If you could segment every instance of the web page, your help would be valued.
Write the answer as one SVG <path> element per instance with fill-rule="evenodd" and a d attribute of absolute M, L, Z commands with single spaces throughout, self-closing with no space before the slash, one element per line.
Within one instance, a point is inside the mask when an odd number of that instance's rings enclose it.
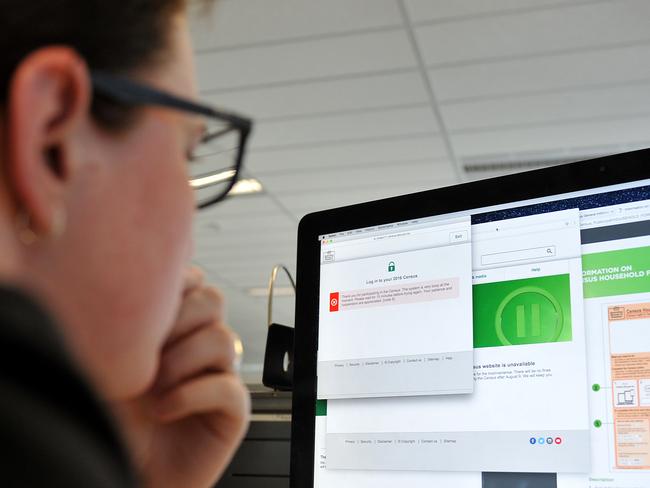
<path fill-rule="evenodd" d="M 648 468 L 648 365 L 650 322 L 650 188 L 641 186 L 648 181 L 630 184 L 472 211 L 473 232 L 480 224 L 522 216 L 574 208 L 580 208 L 581 247 L 584 299 L 576 306 L 573 294 L 570 301 L 572 308 L 583 308 L 588 371 L 579 391 L 588 391 L 588 421 L 591 441 L 586 451 L 590 458 L 590 472 L 520 473 L 519 482 L 566 488 L 638 488 L 650 486 L 650 472 Z M 401 482 L 411 487 L 448 486 L 468 487 L 497 486 L 512 473 L 468 471 L 451 472 L 444 467 L 437 471 L 371 469 L 332 469 L 329 458 L 336 453 L 328 444 L 331 423 L 338 407 L 353 400 L 319 400 L 317 405 L 314 486 L 344 488 L 349 487 L 392 486 Z M 494 277 L 503 272 L 498 268 L 517 268 L 501 262 L 506 258 L 532 254 L 539 256 L 550 242 L 546 239 L 530 240 L 527 248 L 496 249 L 492 252 L 480 252 L 481 239 L 473 236 L 474 287 L 516 281 L 520 275 Z M 548 304 L 540 303 L 538 312 L 531 301 L 511 306 L 511 329 L 504 337 L 511 342 L 532 337 L 543 339 L 546 326 L 544 317 Z M 573 392 L 561 395 L 553 393 L 544 399 L 545 404 L 570 404 L 576 396 Z M 528 391 L 515 382 L 504 394 L 515 405 Z M 530 445 L 542 449 L 553 449 L 558 445 L 539 435 L 533 445 L 533 435 L 528 440 Z M 489 421 L 500 412 L 490 404 L 484 402 L 482 416 Z M 357 401 L 381 403 L 412 400 L 408 398 L 383 398 Z M 469 398 L 481 393 L 488 381 L 477 379 L 474 394 L 463 396 Z M 564 275 L 563 270 L 545 267 L 542 277 Z M 392 416 L 403 418 L 410 412 L 396 407 L 392 409 Z M 497 445 L 493 448 L 506 457 L 512 452 Z M 503 340 L 495 332 L 489 340 L 495 342 Z M 425 409 L 423 415 L 434 416 L 435 409 Z M 477 346 L 477 357 L 488 348 Z M 505 471 L 523 471 L 521 465 Z M 572 315 L 571 333 L 573 338 L 575 329 Z M 431 398 L 422 397 L 414 400 L 425 402 Z M 437 398 L 453 401 L 454 396 Z M 478 313 L 474 300 L 474 317 Z M 541 288 L 556 286 L 549 283 Z"/>
<path fill-rule="evenodd" d="M 588 479 L 575 480 L 576 486 L 584 486 L 588 482 L 593 488 L 633 488 L 650 485 L 650 342 L 650 219 L 650 201 L 616 205 L 583 214 L 582 225 L 585 237 L 582 248 L 585 318 L 590 325 L 587 336 L 588 357 L 592 471 Z"/>
<path fill-rule="evenodd" d="M 474 394 L 465 396 L 435 397 L 403 397 L 382 400 L 334 400 L 328 407 L 327 435 L 328 469 L 466 471 L 589 472 L 589 442 L 579 222 L 578 209 L 573 209 L 476 225 L 472 228 L 474 272 L 473 286 L 474 360 Z M 515 401 L 512 391 L 519 393 Z"/>
<path fill-rule="evenodd" d="M 380 397 L 471 393 L 474 386 L 472 375 L 473 358 L 470 218 L 466 217 L 421 225 L 387 228 L 369 237 L 322 242 L 321 291 L 318 364 L 318 399 Z"/>

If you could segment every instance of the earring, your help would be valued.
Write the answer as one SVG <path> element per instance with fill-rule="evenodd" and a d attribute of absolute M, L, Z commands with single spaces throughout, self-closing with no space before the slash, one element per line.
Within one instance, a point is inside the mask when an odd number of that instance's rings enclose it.
<path fill-rule="evenodd" d="M 39 238 L 38 234 L 32 228 L 30 216 L 24 211 L 19 211 L 16 215 L 16 227 L 19 239 L 24 245 L 29 246 L 35 243 Z M 65 232 L 67 220 L 67 216 L 64 209 L 62 208 L 54 211 L 52 218 L 52 225 L 48 236 L 55 240 L 60 238 L 63 234 Z"/>
<path fill-rule="evenodd" d="M 16 214 L 15 221 L 16 228 L 17 230 L 18 238 L 24 245 L 29 246 L 38 240 L 38 236 L 31 227 L 31 223 L 29 215 L 25 211 L 20 211 Z"/>

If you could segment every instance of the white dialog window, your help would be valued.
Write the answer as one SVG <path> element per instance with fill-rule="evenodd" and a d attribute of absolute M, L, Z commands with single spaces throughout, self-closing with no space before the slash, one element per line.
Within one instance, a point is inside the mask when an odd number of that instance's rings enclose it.
<path fill-rule="evenodd" d="M 318 366 L 318 399 L 334 399 L 432 395 L 469 393 L 473 391 L 472 289 L 471 264 L 472 258 L 470 217 L 452 219 L 398 223 L 351 231 L 336 239 L 322 238 Z"/>

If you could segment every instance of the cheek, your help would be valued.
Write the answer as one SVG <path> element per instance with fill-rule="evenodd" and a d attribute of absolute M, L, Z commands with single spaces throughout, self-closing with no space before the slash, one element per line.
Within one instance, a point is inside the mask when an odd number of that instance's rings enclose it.
<path fill-rule="evenodd" d="M 141 247 L 135 251 L 139 257 L 142 268 L 146 270 L 142 285 L 150 287 L 151 291 L 150 299 L 154 306 L 153 310 L 159 311 L 156 335 L 164 335 L 176 310 L 182 287 L 183 272 L 191 256 L 191 226 L 194 209 L 193 193 L 187 182 L 186 166 L 178 147 L 171 142 L 158 144 L 146 157 L 147 164 L 143 163 L 137 181 L 141 182 L 135 199 L 132 227 L 140 237 L 139 242 Z"/>
<path fill-rule="evenodd" d="M 120 168 L 110 175 L 101 195 L 97 195 L 96 215 L 86 214 L 86 230 L 93 229 L 97 234 L 85 238 L 95 243 L 94 268 L 92 278 L 97 284 L 95 291 L 101 291 L 106 311 L 101 324 L 95 322 L 97 346 L 106 353 L 102 367 L 125 391 L 115 392 L 116 396 L 128 395 L 146 388 L 153 378 L 160 349 L 173 323 L 180 301 L 183 283 L 183 273 L 191 254 L 191 224 L 194 211 L 193 193 L 187 182 L 185 164 L 176 145 L 171 141 L 152 145 L 145 150 L 133 151 L 131 157 L 118 163 Z"/>

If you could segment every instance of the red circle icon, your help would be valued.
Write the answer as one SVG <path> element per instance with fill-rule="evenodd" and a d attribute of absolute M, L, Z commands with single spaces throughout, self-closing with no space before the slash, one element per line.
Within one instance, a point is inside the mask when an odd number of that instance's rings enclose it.
<path fill-rule="evenodd" d="M 558 445 L 562 443 L 562 439 L 561 437 L 557 437 L 553 440 L 556 442 L 554 443 Z"/>
<path fill-rule="evenodd" d="M 330 293 L 330 312 L 337 312 L 339 308 L 339 292 L 334 292 Z"/>

